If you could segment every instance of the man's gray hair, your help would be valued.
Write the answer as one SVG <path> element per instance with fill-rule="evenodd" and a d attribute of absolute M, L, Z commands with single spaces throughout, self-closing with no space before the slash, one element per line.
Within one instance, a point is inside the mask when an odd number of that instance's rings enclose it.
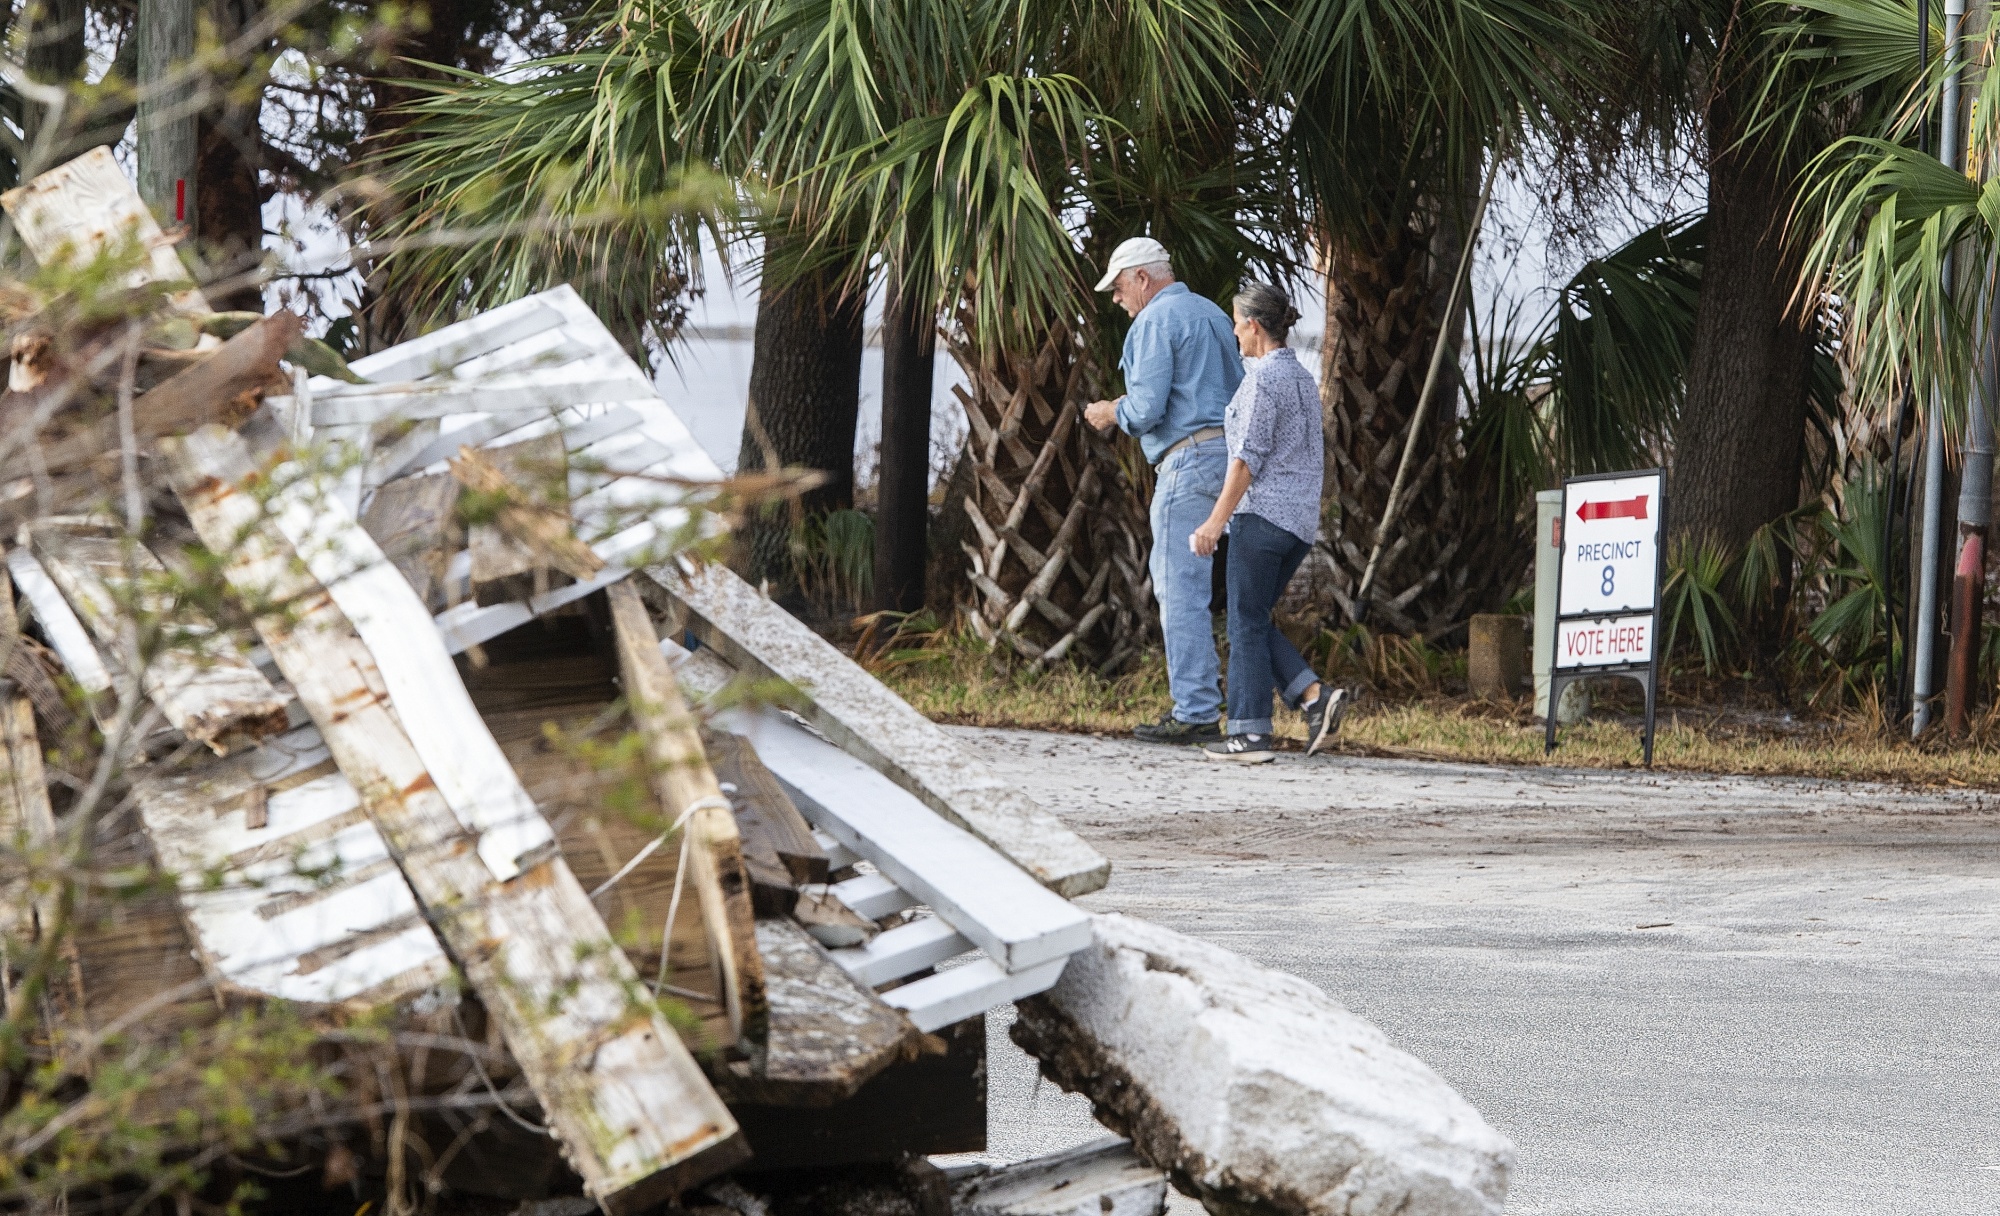
<path fill-rule="evenodd" d="M 1144 265 L 1132 267 L 1130 269 L 1146 272 L 1151 279 L 1156 282 L 1174 280 L 1175 275 L 1171 261 L 1163 260 Z"/>

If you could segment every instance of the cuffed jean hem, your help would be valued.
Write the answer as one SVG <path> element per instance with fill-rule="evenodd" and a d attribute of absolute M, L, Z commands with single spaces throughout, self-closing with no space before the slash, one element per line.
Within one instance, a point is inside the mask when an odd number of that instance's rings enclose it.
<path fill-rule="evenodd" d="M 1231 736 L 1243 734 L 1270 735 L 1274 733 L 1272 718 L 1249 720 L 1227 720 L 1224 733 Z"/>
<path fill-rule="evenodd" d="M 1316 673 L 1309 669 L 1299 673 L 1281 693 L 1282 698 L 1287 705 L 1295 709 L 1302 709 L 1304 693 L 1314 684 L 1321 681 Z"/>

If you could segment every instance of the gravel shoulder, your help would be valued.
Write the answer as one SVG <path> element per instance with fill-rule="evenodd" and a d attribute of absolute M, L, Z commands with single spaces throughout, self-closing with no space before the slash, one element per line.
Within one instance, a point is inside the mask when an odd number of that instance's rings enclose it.
<path fill-rule="evenodd" d="M 1781 779 L 1491 767 L 1331 756 L 1242 769 L 1122 739 L 954 727 L 951 732 L 1113 858 L 1112 884 L 1083 903 L 1143 916 L 1308 978 L 1379 1025 L 1456 1085 L 1517 1144 L 1520 1160 L 1509 1213 L 1923 1213 L 2000 1211 L 1992 1004 L 2000 985 L 2000 799 L 1989 793 Z M 1031 1063 L 996 1036 L 991 1095 L 994 1155 L 1016 1157 L 1099 1135 L 1080 1103 L 1034 1082 Z"/>

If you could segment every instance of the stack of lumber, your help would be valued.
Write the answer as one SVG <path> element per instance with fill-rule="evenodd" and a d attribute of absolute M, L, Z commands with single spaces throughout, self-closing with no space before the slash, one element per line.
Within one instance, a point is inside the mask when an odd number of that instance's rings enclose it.
<path fill-rule="evenodd" d="M 476 1002 L 585 1193 L 611 1212 L 637 1210 L 745 1163 L 778 1170 L 984 1148 L 984 1011 L 1049 988 L 1090 937 L 1089 919 L 1066 898 L 1102 885 L 1109 866 L 1049 814 L 998 783 L 837 651 L 798 647 L 804 629 L 725 570 L 679 562 L 669 548 L 693 518 L 688 497 L 722 476 L 576 292 L 558 287 L 344 366 L 301 351 L 298 319 L 280 313 L 191 345 L 170 376 L 125 381 L 130 420 L 43 409 L 40 496 L 18 493 L 1 582 L 101 724 L 146 723 L 130 776 L 134 854 L 172 880 L 164 913 L 118 935 L 78 933 L 77 999 L 101 1025 L 194 987 L 225 1001 L 283 1001 L 327 1011 Z M 93 153 L 6 197 L 31 250 L 47 260 L 88 258 L 130 236 L 154 251 L 133 275 L 189 317 L 209 314 L 113 162 Z M 14 829 L 48 837 L 34 709 L 21 696 L 6 704 Z M 730 686 L 777 677 L 804 686 L 805 718 L 740 696 Z M 199 610 L 170 590 L 187 570 L 220 566 L 222 597 Z M 145 973 L 96 962 L 148 953 L 191 961 Z M 124 517 L 117 484 L 136 489 L 151 523 L 135 532 Z M 171 621 L 172 645 L 139 646 L 134 622 Z"/>

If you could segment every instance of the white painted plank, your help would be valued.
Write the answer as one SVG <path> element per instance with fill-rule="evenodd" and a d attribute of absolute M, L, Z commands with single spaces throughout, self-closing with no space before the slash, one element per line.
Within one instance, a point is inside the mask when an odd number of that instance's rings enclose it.
<path fill-rule="evenodd" d="M 86 692 L 94 696 L 109 691 L 113 683 L 110 672 L 83 625 L 42 566 L 25 547 L 16 547 L 7 553 L 6 564 L 17 588 L 28 603 L 45 636 L 71 675 Z"/>
<path fill-rule="evenodd" d="M 352 624 L 375 659 L 398 716 L 427 771 L 461 823 L 478 836 L 478 853 L 491 872 L 503 881 L 521 872 L 520 858 L 553 845 L 553 835 L 475 709 L 427 611 L 410 586 L 343 506 L 324 495 L 295 467 L 275 471 L 272 482 L 285 487 L 268 505 L 276 524 Z"/>
<path fill-rule="evenodd" d="M 814 828 L 812 834 L 827 856 L 829 864 L 829 868 L 836 871 L 854 865 L 861 858 L 832 836 L 821 830 Z"/>
<path fill-rule="evenodd" d="M 852 911 L 869 920 L 876 920 L 914 906 L 921 902 L 882 874 L 868 874 L 828 885 L 809 884 L 802 890 L 829 893 Z"/>
<path fill-rule="evenodd" d="M 416 420 L 475 412 L 495 414 L 547 412 L 575 405 L 614 403 L 653 394 L 651 383 L 617 368 L 605 368 L 593 362 L 489 376 L 473 383 L 452 379 L 341 386 L 314 391 L 310 417 L 315 427 L 370 424 L 387 420 Z"/>
<path fill-rule="evenodd" d="M 985 957 L 879 994 L 887 1005 L 903 1010 L 913 1023 L 926 1032 L 975 1016 L 998 1005 L 1046 991 L 1058 981 L 1068 960 L 1066 956 L 1011 975 Z"/>
<path fill-rule="evenodd" d="M 351 370 L 366 379 L 379 382 L 409 381 L 445 374 L 467 361 L 561 324 L 564 316 L 536 297 L 527 297 L 350 363 Z"/>
<path fill-rule="evenodd" d="M 561 366 L 588 358 L 593 352 L 589 346 L 570 336 L 560 325 L 503 346 L 457 365 L 449 374 L 453 380 L 472 381 L 504 372 Z"/>
<path fill-rule="evenodd" d="M 829 953 L 839 965 L 858 981 L 873 987 L 913 974 L 975 949 L 973 944 L 939 917 L 930 916 L 882 932 L 864 945 L 833 950 Z"/>
<path fill-rule="evenodd" d="M 537 418 L 523 426 L 518 416 L 461 415 L 441 420 L 445 427 L 460 423 L 456 429 L 444 429 L 410 451 L 383 480 L 388 481 L 406 472 L 420 470 L 455 455 L 462 446 L 495 446 L 535 437 L 560 421 L 565 434 L 566 447 L 573 452 L 590 443 L 642 425 L 644 417 L 627 405 L 576 407 L 562 411 L 558 418 Z"/>
<path fill-rule="evenodd" d="M 436 625 L 450 654 L 456 654 L 506 632 L 557 608 L 580 599 L 631 574 L 631 561 L 643 558 L 658 537 L 660 528 L 650 519 L 591 546 L 607 567 L 594 578 L 557 588 L 523 603 L 507 603 L 483 607 L 466 601 L 436 617 Z"/>
<path fill-rule="evenodd" d="M 1010 972 L 1026 970 L 1087 946 L 1092 935 L 1086 914 L 1036 881 L 969 832 L 943 819 L 916 797 L 868 765 L 785 719 L 776 709 L 735 709 L 717 715 L 715 724 L 749 740 L 764 764 L 787 786 L 802 813 L 958 929 Z"/>

